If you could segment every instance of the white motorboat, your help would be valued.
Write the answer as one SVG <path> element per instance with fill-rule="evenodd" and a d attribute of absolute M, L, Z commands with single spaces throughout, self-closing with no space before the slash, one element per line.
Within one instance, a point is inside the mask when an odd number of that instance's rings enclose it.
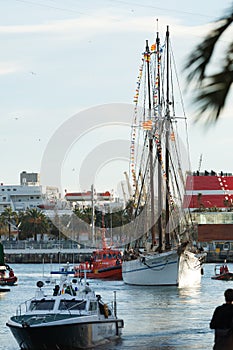
<path fill-rule="evenodd" d="M 58 350 L 66 350 L 87 349 L 110 341 L 120 337 L 124 326 L 123 320 L 118 318 L 116 314 L 116 297 L 114 293 L 114 307 L 112 308 L 110 304 L 104 303 L 101 296 L 95 294 L 86 280 L 83 282 L 71 277 L 66 266 L 67 274 L 63 269 L 60 279 L 60 283 L 53 288 L 53 293 L 48 294 L 43 282 L 38 280 L 35 296 L 31 299 L 19 305 L 15 315 L 8 320 L 7 324 L 19 345 L 20 349 L 27 350 Z"/>

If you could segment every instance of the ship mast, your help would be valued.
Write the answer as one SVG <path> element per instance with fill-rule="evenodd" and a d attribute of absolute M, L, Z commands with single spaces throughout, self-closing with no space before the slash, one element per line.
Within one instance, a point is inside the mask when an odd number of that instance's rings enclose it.
<path fill-rule="evenodd" d="M 169 210 L 169 148 L 170 126 L 170 110 L 169 105 L 170 107 L 169 94 L 169 63 L 170 65 L 169 58 L 169 28 L 167 25 L 166 38 L 166 47 L 167 51 L 166 62 L 167 67 L 166 68 L 167 77 L 166 84 L 166 101 L 165 120 L 166 132 L 165 137 L 165 141 L 166 153 L 165 160 L 166 182 L 166 187 L 165 194 L 166 192 L 165 204 L 165 208 L 166 212 L 165 217 L 166 226 L 165 235 L 165 249 L 170 249 L 171 246 L 170 241 L 170 228 L 169 221 L 170 217 Z"/>
<path fill-rule="evenodd" d="M 153 160 L 153 138 L 152 131 L 150 130 L 148 131 L 149 137 L 149 161 L 150 181 L 151 202 L 150 205 L 151 216 L 150 228 L 151 226 L 151 231 L 152 247 L 153 247 L 155 240 L 155 216 L 154 195 L 154 181 Z M 152 118 L 151 95 L 151 91 L 150 70 L 150 52 L 148 43 L 148 39 L 146 42 L 146 48 L 145 52 L 147 67 L 147 74 L 148 94 L 148 115 L 150 121 Z"/>
<path fill-rule="evenodd" d="M 92 216 L 91 220 L 92 226 L 92 242 L 94 248 L 95 245 L 95 212 L 94 195 L 94 186 L 92 183 L 91 190 L 91 194 Z"/>
<path fill-rule="evenodd" d="M 159 148 L 157 147 L 158 170 L 158 224 L 157 222 L 158 227 L 159 245 L 158 250 L 161 251 L 162 249 L 163 242 L 162 241 L 162 212 L 162 171 L 161 156 Z M 161 94 L 160 87 L 160 41 L 159 34 L 157 31 L 156 44 L 157 62 L 157 66 L 158 92 L 158 99 L 157 103 L 159 107 L 161 103 L 161 97 L 160 92 Z M 158 129 L 162 129 L 158 119 L 157 123 L 159 124 L 157 125 Z M 158 134 L 160 135 L 160 130 Z M 158 117 L 159 119 L 159 114 Z"/>

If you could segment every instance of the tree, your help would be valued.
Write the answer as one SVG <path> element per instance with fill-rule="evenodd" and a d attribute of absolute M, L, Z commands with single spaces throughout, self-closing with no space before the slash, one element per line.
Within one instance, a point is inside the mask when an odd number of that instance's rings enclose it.
<path fill-rule="evenodd" d="M 0 220 L 2 224 L 7 225 L 8 229 L 8 235 L 10 241 L 11 233 L 11 225 L 18 225 L 18 217 L 17 213 L 13 211 L 11 207 L 6 207 L 3 212 L 2 212 L 0 216 L 1 220 Z"/>
<path fill-rule="evenodd" d="M 82 206 L 84 207 L 80 208 L 82 207 L 76 207 L 73 211 L 74 214 L 79 218 L 85 222 L 89 224 L 91 224 L 92 220 L 92 208 L 87 206 L 87 207 Z"/>
<path fill-rule="evenodd" d="M 72 214 L 71 216 L 66 214 L 61 216 L 60 216 L 57 214 L 56 213 L 54 217 L 51 221 L 51 219 L 48 219 L 48 223 L 49 227 L 48 229 L 50 234 L 55 237 L 55 238 L 60 240 L 63 239 L 67 239 L 67 234 L 68 228 L 72 219 Z"/>
<path fill-rule="evenodd" d="M 37 234 L 43 234 L 48 231 L 49 226 L 47 217 L 46 217 L 44 213 L 38 210 L 33 208 L 34 209 L 27 209 L 21 219 L 20 230 L 21 228 L 22 235 L 29 237 L 33 237 L 34 235 L 34 240 L 37 241 Z"/>
<path fill-rule="evenodd" d="M 212 73 L 209 69 L 211 65 L 214 56 L 214 52 L 221 40 L 223 35 L 229 28 L 233 21 L 233 4 L 224 17 L 219 18 L 215 23 L 214 29 L 209 32 L 205 38 L 193 51 L 189 56 L 186 63 L 185 68 L 188 73 L 187 78 L 188 84 L 194 85 L 194 101 L 197 106 L 197 110 L 196 119 L 197 121 L 202 119 L 204 114 L 207 122 L 216 122 L 223 110 L 233 81 L 233 42 L 232 40 L 226 48 L 226 52 L 224 58 L 219 63 L 220 70 L 216 73 Z"/>

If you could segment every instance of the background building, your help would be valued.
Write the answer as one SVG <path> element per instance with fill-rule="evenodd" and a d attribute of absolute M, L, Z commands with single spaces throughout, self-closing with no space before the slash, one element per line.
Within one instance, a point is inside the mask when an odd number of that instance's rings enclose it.
<path fill-rule="evenodd" d="M 210 172 L 206 171 L 204 173 L 196 172 L 187 176 L 186 183 L 186 191 L 184 201 L 184 207 L 190 210 L 192 219 L 197 228 L 197 235 L 199 244 L 203 246 L 209 252 L 208 257 L 209 261 L 221 261 L 224 259 L 228 259 L 229 261 L 233 261 L 233 177 L 231 173 L 222 173 L 218 174 L 213 171 Z"/>
<path fill-rule="evenodd" d="M 25 171 L 24 171 L 20 173 L 20 185 L 38 185 L 40 184 L 39 175 L 38 173 L 28 173 Z"/>

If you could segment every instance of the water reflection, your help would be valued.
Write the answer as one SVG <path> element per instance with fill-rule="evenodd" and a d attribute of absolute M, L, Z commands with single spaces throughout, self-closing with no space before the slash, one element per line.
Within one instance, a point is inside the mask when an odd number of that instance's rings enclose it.
<path fill-rule="evenodd" d="M 178 289 L 178 291 L 179 297 L 182 303 L 192 304 L 196 304 L 199 300 L 200 302 L 201 292 L 201 287 L 200 285 L 198 286 L 183 288 Z"/>

